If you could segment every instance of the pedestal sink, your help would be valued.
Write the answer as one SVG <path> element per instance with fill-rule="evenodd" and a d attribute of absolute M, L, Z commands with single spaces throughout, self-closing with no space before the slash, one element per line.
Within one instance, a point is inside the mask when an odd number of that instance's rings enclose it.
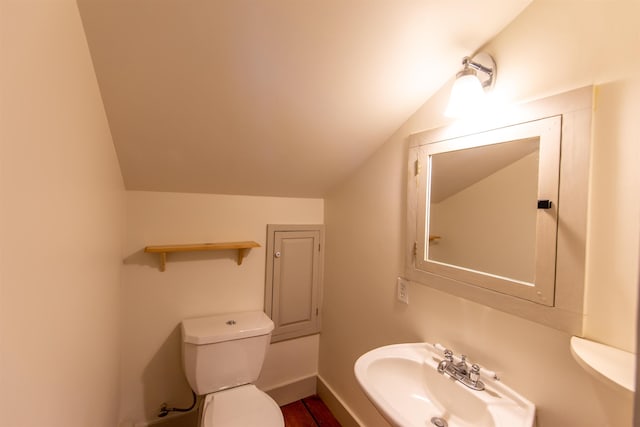
<path fill-rule="evenodd" d="M 377 348 L 361 356 L 355 363 L 355 375 L 360 385 L 369 399 L 383 416 L 394 426 L 405 427 L 448 427 L 534 427 L 535 406 L 524 398 L 495 378 L 484 376 L 480 378 L 485 385 L 484 391 L 473 390 L 445 374 L 439 373 L 437 367 L 443 356 L 433 345 L 426 343 L 410 343 L 393 345 Z"/>

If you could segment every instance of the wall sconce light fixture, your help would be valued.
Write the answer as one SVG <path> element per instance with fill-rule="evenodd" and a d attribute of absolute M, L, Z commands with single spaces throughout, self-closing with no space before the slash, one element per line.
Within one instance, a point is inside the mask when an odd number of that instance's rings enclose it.
<path fill-rule="evenodd" d="M 448 117 L 461 117 L 476 113 L 481 109 L 485 98 L 485 92 L 491 89 L 495 83 L 496 77 L 496 64 L 493 58 L 489 54 L 482 52 L 472 58 L 464 57 L 462 61 L 463 69 L 456 74 L 456 79 L 453 86 L 450 97 L 449 102 L 444 114 Z"/>

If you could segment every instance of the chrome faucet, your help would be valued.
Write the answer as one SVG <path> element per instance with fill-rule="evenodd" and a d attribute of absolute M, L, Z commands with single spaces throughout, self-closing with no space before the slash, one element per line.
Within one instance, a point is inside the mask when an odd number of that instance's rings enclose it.
<path fill-rule="evenodd" d="M 463 375 L 467 375 L 469 371 L 469 368 L 466 362 L 466 355 L 461 355 L 460 358 L 461 360 L 456 366 L 459 372 Z"/>
<path fill-rule="evenodd" d="M 447 372 L 454 363 L 453 360 L 453 354 L 451 350 L 446 349 L 444 352 L 445 359 L 439 362 L 438 367 L 437 369 L 439 373 L 442 373 Z"/>
<path fill-rule="evenodd" d="M 439 362 L 437 369 L 439 373 L 446 374 L 473 390 L 482 391 L 485 387 L 484 383 L 480 380 L 480 368 L 478 364 L 473 364 L 470 370 L 466 360 L 466 356 L 461 354 L 460 362 L 456 363 L 454 361 L 453 352 L 448 349 L 444 349 L 444 359 Z"/>

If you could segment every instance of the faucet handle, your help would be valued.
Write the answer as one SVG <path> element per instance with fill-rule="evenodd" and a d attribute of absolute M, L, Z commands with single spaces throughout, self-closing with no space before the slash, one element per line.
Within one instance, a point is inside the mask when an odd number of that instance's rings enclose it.
<path fill-rule="evenodd" d="M 444 352 L 444 356 L 447 361 L 452 362 L 453 362 L 453 353 L 451 350 L 447 349 L 445 349 Z"/>
<path fill-rule="evenodd" d="M 475 384 L 477 383 L 480 377 L 480 369 L 479 365 L 475 364 L 473 364 L 469 373 L 469 379 Z"/>

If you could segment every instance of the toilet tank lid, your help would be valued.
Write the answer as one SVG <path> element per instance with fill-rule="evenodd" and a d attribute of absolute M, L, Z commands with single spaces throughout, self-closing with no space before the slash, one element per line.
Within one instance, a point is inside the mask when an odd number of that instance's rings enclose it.
<path fill-rule="evenodd" d="M 182 321 L 182 337 L 184 342 L 197 345 L 204 345 L 250 337 L 264 335 L 271 333 L 274 328 L 274 323 L 263 311 L 251 311 L 249 312 L 242 312 L 221 314 L 205 317 L 186 319 Z"/>

